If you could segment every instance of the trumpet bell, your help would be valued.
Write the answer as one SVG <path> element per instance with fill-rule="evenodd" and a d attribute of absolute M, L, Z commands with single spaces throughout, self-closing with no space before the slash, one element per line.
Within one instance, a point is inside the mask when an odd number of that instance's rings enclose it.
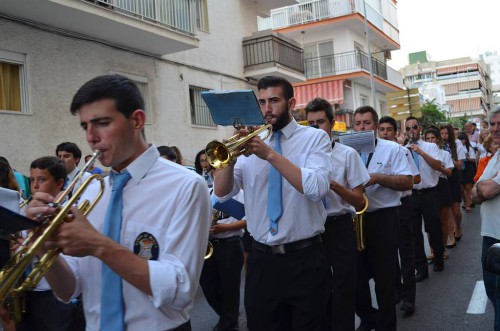
<path fill-rule="evenodd" d="M 222 143 L 216 140 L 215 140 L 207 144 L 206 149 L 206 154 L 210 164 L 213 168 L 218 169 L 222 169 L 228 166 L 231 160 L 231 154 L 228 148 Z"/>
<path fill-rule="evenodd" d="M 272 132 L 272 124 L 267 124 L 256 130 L 251 129 L 250 127 L 248 136 L 239 137 L 238 134 L 233 136 L 222 142 L 215 140 L 207 144 L 206 149 L 206 155 L 209 162 L 213 168 L 218 169 L 226 168 L 230 163 L 246 151 L 245 143 L 252 138 L 266 131 L 266 135 L 261 138 L 264 140 L 268 138 Z"/>

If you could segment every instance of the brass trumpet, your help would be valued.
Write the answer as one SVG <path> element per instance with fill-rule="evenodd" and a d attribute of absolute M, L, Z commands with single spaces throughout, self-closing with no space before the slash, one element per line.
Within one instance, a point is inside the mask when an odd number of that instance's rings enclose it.
<path fill-rule="evenodd" d="M 0 272 L 0 302 L 3 304 L 11 300 L 16 301 L 23 293 L 34 289 L 59 254 L 60 249 L 52 249 L 48 251 L 35 262 L 32 270 L 20 285 L 17 284 L 35 258 L 37 252 L 63 222 L 69 222 L 72 220 L 68 215 L 71 209 L 77 202 L 93 180 L 99 181 L 101 186 L 100 190 L 92 203 L 87 200 L 83 201 L 77 208 L 86 216 L 90 212 L 100 199 L 104 191 L 104 180 L 102 176 L 95 174 L 90 176 L 78 189 L 64 205 L 62 204 L 70 194 L 75 186 L 81 179 L 91 163 L 95 161 L 100 154 L 100 151 L 95 151 L 92 157 L 59 197 L 53 203 L 56 208 L 56 213 L 43 219 L 42 225 L 34 230 L 24 241 Z M 20 314 L 14 310 L 13 316 Z M 19 305 L 12 305 L 13 310 Z"/>
<path fill-rule="evenodd" d="M 368 208 L 369 204 L 367 196 L 364 193 L 363 195 L 365 203 L 363 209 L 359 211 L 356 212 L 356 216 L 353 220 L 354 229 L 356 236 L 356 241 L 357 251 L 362 252 L 365 248 L 364 225 L 364 214 Z"/>
<path fill-rule="evenodd" d="M 214 169 L 222 169 L 226 167 L 234 160 L 241 155 L 246 152 L 246 148 L 242 146 L 249 140 L 255 136 L 260 135 L 262 132 L 267 131 L 266 135 L 262 139 L 264 140 L 268 138 L 272 132 L 272 124 L 267 124 L 256 130 L 250 130 L 250 132 L 247 136 L 241 137 L 237 134 L 221 142 L 216 140 L 213 141 L 207 144 L 206 149 L 206 154 L 209 162 Z"/>

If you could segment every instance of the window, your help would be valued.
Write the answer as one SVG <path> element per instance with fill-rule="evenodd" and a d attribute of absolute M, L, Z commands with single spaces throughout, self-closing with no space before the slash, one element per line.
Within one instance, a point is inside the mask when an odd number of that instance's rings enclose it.
<path fill-rule="evenodd" d="M 213 121 L 211 115 L 207 106 L 201 96 L 201 91 L 207 91 L 209 90 L 204 88 L 193 86 L 189 86 L 189 91 L 191 114 L 191 120 L 192 124 L 196 125 L 216 127 L 216 125 Z"/>
<path fill-rule="evenodd" d="M 314 44 L 306 45 L 304 48 L 304 54 L 306 66 L 306 74 L 307 78 L 322 77 L 335 74 L 334 52 L 334 48 L 333 41 L 326 41 Z"/>
<path fill-rule="evenodd" d="M 367 106 L 367 96 L 363 95 L 360 95 L 360 106 Z"/>
<path fill-rule="evenodd" d="M 23 54 L 0 50 L 0 110 L 21 113 L 28 113 L 27 104 L 26 72 L 25 64 L 26 62 L 26 56 Z"/>
<path fill-rule="evenodd" d="M 208 32 L 209 31 L 208 16 L 207 0 L 196 0 L 195 3 L 194 14 L 195 12 L 195 20 L 196 28 L 200 30 Z"/>

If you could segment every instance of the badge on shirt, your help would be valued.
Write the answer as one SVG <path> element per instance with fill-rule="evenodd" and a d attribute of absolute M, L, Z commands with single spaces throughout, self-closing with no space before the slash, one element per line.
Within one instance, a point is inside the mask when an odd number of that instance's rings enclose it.
<path fill-rule="evenodd" d="M 159 247 L 158 243 L 156 239 L 153 235 L 149 233 L 144 232 L 139 234 L 134 243 L 134 254 L 135 254 L 147 260 L 157 260 L 159 255 Z"/>

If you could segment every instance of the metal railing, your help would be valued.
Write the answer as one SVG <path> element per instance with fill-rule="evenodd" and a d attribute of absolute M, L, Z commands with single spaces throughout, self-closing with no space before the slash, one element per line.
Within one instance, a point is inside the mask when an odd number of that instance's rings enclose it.
<path fill-rule="evenodd" d="M 143 20 L 148 22 L 156 24 L 190 35 L 194 35 L 195 31 L 195 25 L 197 12 L 195 6 L 198 0 L 79 0 L 81 1 L 93 3 L 101 7 Z"/>
<path fill-rule="evenodd" d="M 328 0 L 315 0 L 308 2 L 279 8 L 271 10 L 271 15 L 267 18 L 258 18 L 258 27 L 259 31 L 267 29 L 277 29 L 297 25 L 304 24 L 316 21 L 348 15 L 357 12 L 364 16 L 364 9 L 363 0 L 338 0 L 334 1 Z M 368 3 L 366 3 L 367 19 L 378 28 L 384 32 L 384 19 L 381 13 L 380 13 Z"/>
<path fill-rule="evenodd" d="M 251 66 L 269 63 L 278 64 L 282 65 L 294 70 L 304 73 L 303 52 L 301 48 L 273 35 L 255 38 L 243 41 L 243 45 L 244 67 L 246 68 Z"/>
<path fill-rule="evenodd" d="M 365 52 L 359 51 L 354 51 L 352 52 L 348 52 L 324 56 L 305 59 L 305 70 L 306 78 L 309 79 L 322 77 L 349 73 L 362 70 L 369 71 L 369 56 Z M 383 62 L 373 57 L 372 58 L 373 74 L 387 81 L 387 65 Z"/>

